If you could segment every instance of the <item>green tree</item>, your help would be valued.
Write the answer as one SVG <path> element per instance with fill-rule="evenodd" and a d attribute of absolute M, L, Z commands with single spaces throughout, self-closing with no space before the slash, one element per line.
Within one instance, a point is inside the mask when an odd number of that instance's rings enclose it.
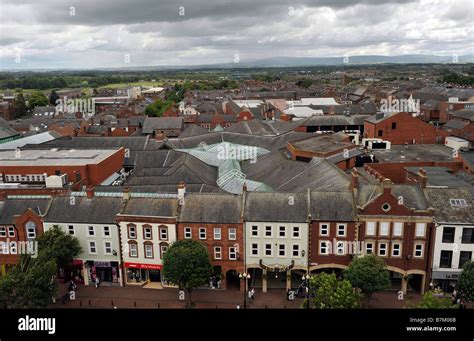
<path fill-rule="evenodd" d="M 354 289 L 349 281 L 345 279 L 339 280 L 334 273 L 330 274 L 322 273 L 310 278 L 310 287 L 315 296 L 312 301 L 315 308 L 318 309 L 336 309 L 359 308 L 361 304 L 361 295 Z"/>
<path fill-rule="evenodd" d="M 389 287 L 390 283 L 389 273 L 383 259 L 373 254 L 370 254 L 363 257 L 358 257 L 353 259 L 348 268 L 344 273 L 344 278 L 348 280 L 354 287 L 359 288 L 362 293 L 366 295 L 366 305 L 367 307 L 373 293 L 379 291 L 385 290 Z"/>
<path fill-rule="evenodd" d="M 22 93 L 19 93 L 16 98 L 15 105 L 15 113 L 16 117 L 21 117 L 25 116 L 27 112 L 27 108 L 25 99 Z"/>
<path fill-rule="evenodd" d="M 186 306 L 191 307 L 192 303 L 191 294 L 194 289 L 206 283 L 208 280 L 212 270 L 208 253 L 206 248 L 201 242 L 194 240 L 181 240 L 174 243 L 164 255 L 163 265 L 164 277 L 168 280 L 177 285 L 186 292 Z"/>
<path fill-rule="evenodd" d="M 58 225 L 54 225 L 53 227 L 40 236 L 38 238 L 38 249 L 46 259 L 51 259 L 55 260 L 58 269 L 64 268 L 70 265 L 75 257 L 80 254 L 82 250 L 78 239 L 71 235 L 64 232 Z"/>
<path fill-rule="evenodd" d="M 55 106 L 57 105 L 56 101 L 60 98 L 59 95 L 57 95 L 56 91 L 53 90 L 50 95 L 49 98 L 49 104 Z"/>
<path fill-rule="evenodd" d="M 49 100 L 42 92 L 38 91 L 34 92 L 28 97 L 28 104 L 30 109 L 32 109 L 36 107 L 37 106 L 44 106 L 48 105 L 49 101 Z"/>
<path fill-rule="evenodd" d="M 456 308 L 459 306 L 453 304 L 451 298 L 445 297 L 439 297 L 438 292 L 432 291 L 427 291 L 422 297 L 419 303 L 414 308 L 429 309 L 443 309 Z"/>
<path fill-rule="evenodd" d="M 469 302 L 474 301 L 474 261 L 469 261 L 464 264 L 463 269 L 460 275 L 458 288 L 460 296 L 465 300 Z"/>
<path fill-rule="evenodd" d="M 54 279 L 56 274 L 56 264 L 54 260 L 46 258 L 39 253 L 37 258 L 33 258 L 29 255 L 22 255 L 18 265 L 14 266 L 6 275 L 0 278 L 0 307 L 5 308 L 29 309 L 42 308 L 46 308 L 51 302 L 57 291 L 57 284 Z"/>

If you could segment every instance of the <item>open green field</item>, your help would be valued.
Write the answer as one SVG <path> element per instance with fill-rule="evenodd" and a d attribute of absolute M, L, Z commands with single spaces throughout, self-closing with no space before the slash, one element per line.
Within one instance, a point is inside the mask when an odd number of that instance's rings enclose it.
<path fill-rule="evenodd" d="M 160 87 L 164 85 L 164 83 L 162 82 L 141 81 L 141 82 L 120 83 L 115 83 L 109 84 L 99 87 L 99 89 L 104 88 L 114 88 L 112 89 L 128 86 L 137 86 L 156 87 Z"/>

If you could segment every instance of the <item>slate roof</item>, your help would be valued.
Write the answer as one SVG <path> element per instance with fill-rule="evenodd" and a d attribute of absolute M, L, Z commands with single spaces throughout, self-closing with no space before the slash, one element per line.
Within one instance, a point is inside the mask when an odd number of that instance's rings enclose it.
<path fill-rule="evenodd" d="M 471 121 L 469 122 L 474 122 L 474 109 L 463 109 L 452 112 L 452 116 L 455 117 L 465 119 Z"/>
<path fill-rule="evenodd" d="M 463 223 L 474 224 L 474 203 L 473 196 L 467 188 L 448 188 L 450 189 L 442 188 L 426 188 L 425 191 L 429 205 L 435 209 L 435 220 L 439 223 Z M 459 207 L 453 207 L 450 203 L 450 199 L 465 199 L 468 206 L 463 208 Z"/>
<path fill-rule="evenodd" d="M 50 208 L 45 218 L 45 222 L 70 223 L 94 223 L 115 224 L 115 217 L 120 211 L 123 205 L 122 198 L 101 197 L 94 196 L 91 200 L 84 196 L 58 196 L 53 198 Z"/>
<path fill-rule="evenodd" d="M 186 137 L 203 135 L 208 133 L 208 130 L 200 126 L 195 124 L 190 124 L 179 136 L 179 138 L 183 138 Z"/>
<path fill-rule="evenodd" d="M 242 205 L 242 195 L 222 194 L 198 194 L 190 193 L 185 195 L 184 204 L 181 208 L 179 219 L 180 222 L 190 222 L 227 223 L 241 223 Z"/>
<path fill-rule="evenodd" d="M 170 199 L 166 198 L 133 198 L 133 197 L 127 201 L 124 208 L 120 213 L 124 215 L 148 216 L 171 217 L 176 217 L 178 212 L 178 200 L 173 198 Z"/>
<path fill-rule="evenodd" d="M 364 120 L 370 116 L 368 115 L 354 115 L 350 116 L 342 115 L 324 115 L 322 116 L 313 116 L 303 123 L 302 126 L 336 126 L 359 125 L 364 125 Z"/>
<path fill-rule="evenodd" d="M 357 210 L 356 210 L 353 193 L 349 191 L 331 192 L 333 191 L 311 191 L 310 211 L 312 220 L 327 221 L 356 221 Z"/>
<path fill-rule="evenodd" d="M 426 210 L 428 206 L 426 199 L 421 188 L 417 185 L 401 184 L 390 184 L 392 196 L 396 198 L 403 197 L 404 204 L 406 207 L 418 210 Z M 382 185 L 364 184 L 359 184 L 356 193 L 356 201 L 358 206 L 364 206 L 371 202 L 383 193 L 383 189 Z"/>
<path fill-rule="evenodd" d="M 307 193 L 282 193 L 248 192 L 245 203 L 245 221 L 280 222 L 304 222 L 308 221 L 308 210 Z"/>
<path fill-rule="evenodd" d="M 145 134 L 152 134 L 156 130 L 179 130 L 183 128 L 183 117 L 146 117 L 146 118 L 143 124 L 142 133 Z"/>
<path fill-rule="evenodd" d="M 40 216 L 45 214 L 48 208 L 51 198 L 15 198 L 7 197 L 6 201 L 0 201 L 0 224 L 14 224 L 14 215 L 21 215 L 29 208 L 35 213 Z"/>
<path fill-rule="evenodd" d="M 19 135 L 19 132 L 18 132 L 12 128 L 6 120 L 0 117 L 0 139 L 4 139 L 15 136 Z"/>

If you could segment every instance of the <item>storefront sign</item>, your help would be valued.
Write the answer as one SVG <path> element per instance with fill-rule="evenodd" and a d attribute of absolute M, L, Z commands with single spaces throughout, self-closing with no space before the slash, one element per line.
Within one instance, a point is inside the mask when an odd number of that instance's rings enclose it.
<path fill-rule="evenodd" d="M 143 269 L 154 270 L 160 270 L 162 269 L 162 265 L 158 264 L 150 264 L 132 263 L 127 263 L 127 262 L 123 265 L 127 268 Z"/>
<path fill-rule="evenodd" d="M 111 262 L 109 261 L 95 261 L 94 264 L 95 267 L 107 268 L 111 267 Z"/>
<path fill-rule="evenodd" d="M 443 271 L 433 271 L 432 279 L 451 279 L 456 280 L 459 278 L 460 272 L 455 273 L 451 272 Z"/>

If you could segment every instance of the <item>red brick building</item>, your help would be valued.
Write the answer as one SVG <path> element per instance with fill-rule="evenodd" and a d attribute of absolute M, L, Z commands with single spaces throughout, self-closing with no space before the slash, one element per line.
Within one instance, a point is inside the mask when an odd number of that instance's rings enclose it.
<path fill-rule="evenodd" d="M 448 133 L 433 125 L 425 122 L 417 117 L 413 117 L 410 113 L 404 112 L 389 113 L 388 114 L 380 113 L 370 117 L 365 120 L 364 129 L 364 137 L 369 138 L 379 138 L 383 140 L 390 141 L 392 145 L 413 144 L 429 144 L 444 143 L 444 139 Z"/>
<path fill-rule="evenodd" d="M 238 275 L 244 272 L 244 259 L 245 255 L 243 229 L 242 196 L 238 195 L 206 194 L 194 194 L 190 193 L 185 196 L 178 221 L 177 230 L 177 240 L 193 239 L 201 241 L 207 248 L 211 261 L 215 277 L 217 278 L 222 289 L 241 288 L 243 291 Z M 217 281 L 213 285 L 218 284 Z"/>
<path fill-rule="evenodd" d="M 40 184 L 45 184 L 46 178 L 54 175 L 59 176 L 65 174 L 67 175 L 66 184 L 72 183 L 76 186 L 89 185 L 99 185 L 116 172 L 120 171 L 123 165 L 125 149 L 120 147 L 119 149 L 103 150 L 67 150 L 49 149 L 51 150 L 36 149 L 16 151 L 10 150 L 0 152 L 0 182 L 11 183 Z"/>
<path fill-rule="evenodd" d="M 347 268 L 352 259 L 357 252 L 357 217 L 357 213 L 353 198 L 352 191 L 342 192 L 325 192 L 319 191 L 310 193 L 310 211 L 311 217 L 309 241 L 309 272 L 334 271 L 338 272 Z"/>
<path fill-rule="evenodd" d="M 5 191 L 0 191 L 0 260 L 1 272 L 3 275 L 9 266 L 17 264 L 21 253 L 25 253 L 26 249 L 30 255 L 38 251 L 36 246 L 31 243 L 35 238 L 43 233 L 43 218 L 47 211 L 51 200 L 50 198 L 36 198 L 32 199 L 20 198 L 11 198 L 6 195 Z"/>
<path fill-rule="evenodd" d="M 430 247 L 433 243 L 434 233 L 433 212 L 429 207 L 421 186 L 407 185 L 397 185 L 385 182 L 381 185 L 364 185 L 359 183 L 355 188 L 355 194 L 357 203 L 359 220 L 358 239 L 361 243 L 363 254 L 375 253 L 384 260 L 390 273 L 392 288 L 400 290 L 406 293 L 408 289 L 423 293 L 428 286 L 427 280 L 430 276 L 432 251 Z"/>

